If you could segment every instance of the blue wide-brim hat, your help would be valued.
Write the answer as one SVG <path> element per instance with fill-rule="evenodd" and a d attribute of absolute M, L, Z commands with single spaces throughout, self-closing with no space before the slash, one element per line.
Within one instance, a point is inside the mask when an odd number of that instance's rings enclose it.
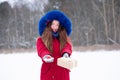
<path fill-rule="evenodd" d="M 53 10 L 48 12 L 40 19 L 39 23 L 38 28 L 40 36 L 42 36 L 42 32 L 43 33 L 45 28 L 46 28 L 48 20 L 49 21 L 58 20 L 60 22 L 61 26 L 65 28 L 68 36 L 69 36 L 72 31 L 72 24 L 70 19 L 62 12 L 58 10 Z"/>

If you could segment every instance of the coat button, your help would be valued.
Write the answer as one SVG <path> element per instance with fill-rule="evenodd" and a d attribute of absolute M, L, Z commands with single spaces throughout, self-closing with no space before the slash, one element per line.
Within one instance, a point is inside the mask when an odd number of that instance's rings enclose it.
<path fill-rule="evenodd" d="M 51 77 L 54 79 L 54 76 Z"/>

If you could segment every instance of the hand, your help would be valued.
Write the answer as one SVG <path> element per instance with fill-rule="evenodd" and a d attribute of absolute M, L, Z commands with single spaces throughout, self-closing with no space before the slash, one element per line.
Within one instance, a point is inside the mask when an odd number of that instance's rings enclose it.
<path fill-rule="evenodd" d="M 68 58 L 69 56 L 69 54 L 68 53 L 65 53 L 64 52 L 63 57 Z"/>
<path fill-rule="evenodd" d="M 50 63 L 54 61 L 54 58 L 53 57 L 49 55 L 45 55 L 43 58 L 43 59 L 46 63 Z"/>

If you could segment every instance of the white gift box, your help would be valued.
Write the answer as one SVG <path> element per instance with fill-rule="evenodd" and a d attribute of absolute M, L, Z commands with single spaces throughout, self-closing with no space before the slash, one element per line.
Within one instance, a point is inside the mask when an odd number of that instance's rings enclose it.
<path fill-rule="evenodd" d="M 77 60 L 70 58 L 60 57 L 62 58 L 58 58 L 57 61 L 57 65 L 65 68 L 69 69 L 69 70 L 75 67 L 77 67 Z"/>

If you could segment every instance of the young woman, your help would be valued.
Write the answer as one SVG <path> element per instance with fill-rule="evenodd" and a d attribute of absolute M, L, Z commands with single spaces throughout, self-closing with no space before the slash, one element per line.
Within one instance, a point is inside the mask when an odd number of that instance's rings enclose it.
<path fill-rule="evenodd" d="M 39 32 L 40 36 L 37 40 L 37 44 L 36 44 L 38 55 L 42 60 L 43 61 L 42 65 L 41 70 L 40 80 L 70 80 L 69 71 L 68 69 L 61 67 L 57 65 L 57 59 L 61 57 L 69 57 L 72 53 L 72 47 L 71 42 L 69 36 L 72 30 L 71 27 L 71 22 L 69 18 L 62 12 L 57 10 L 52 10 L 47 13 L 40 19 L 38 29 L 39 27 Z"/>

